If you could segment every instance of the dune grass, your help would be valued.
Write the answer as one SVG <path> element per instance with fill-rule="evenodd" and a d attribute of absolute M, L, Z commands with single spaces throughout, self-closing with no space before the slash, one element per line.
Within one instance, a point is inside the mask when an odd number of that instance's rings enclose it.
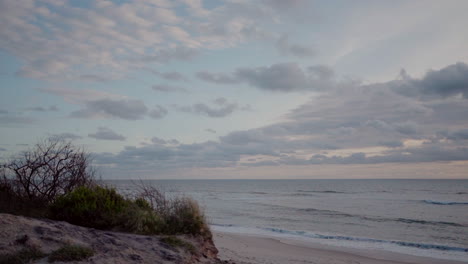
<path fill-rule="evenodd" d="M 168 236 L 161 238 L 161 241 L 166 244 L 175 248 L 181 248 L 193 254 L 197 253 L 196 252 L 196 249 L 192 244 L 181 239 L 177 237 L 173 236 Z"/>
<path fill-rule="evenodd" d="M 48 256 L 48 261 L 49 263 L 59 261 L 66 262 L 75 261 L 79 261 L 84 260 L 94 255 L 94 251 L 90 248 L 78 245 L 66 245 L 53 252 Z"/>
<path fill-rule="evenodd" d="M 196 201 L 189 198 L 176 198 L 170 199 L 161 194 L 156 188 L 152 189 L 146 189 L 146 192 L 142 193 L 135 199 L 127 198 L 118 193 L 112 188 L 99 186 L 86 186 L 80 187 L 69 193 L 58 198 L 50 207 L 50 218 L 65 221 L 78 225 L 101 229 L 120 231 L 147 235 L 162 234 L 168 235 L 185 234 L 210 236 L 211 235 L 203 213 Z"/>
<path fill-rule="evenodd" d="M 39 259 L 44 257 L 46 256 L 44 253 L 37 249 L 33 248 L 25 248 L 15 252 L 2 255 L 0 255 L 0 264 L 22 264 L 29 263 L 33 260 Z"/>

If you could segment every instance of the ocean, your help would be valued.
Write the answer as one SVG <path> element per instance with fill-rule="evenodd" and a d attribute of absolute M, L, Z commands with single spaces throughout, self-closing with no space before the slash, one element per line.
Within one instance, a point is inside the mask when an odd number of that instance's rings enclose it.
<path fill-rule="evenodd" d="M 143 182 L 159 187 L 169 195 L 188 196 L 197 200 L 205 211 L 212 230 L 217 231 L 285 238 L 329 245 L 371 250 L 375 249 L 435 258 L 468 261 L 468 180 L 149 180 Z M 136 191 L 133 181 L 106 181 L 128 195 Z"/>

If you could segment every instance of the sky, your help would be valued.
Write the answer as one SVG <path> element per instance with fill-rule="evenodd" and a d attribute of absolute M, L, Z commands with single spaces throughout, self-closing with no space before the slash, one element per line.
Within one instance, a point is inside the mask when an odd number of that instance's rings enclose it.
<path fill-rule="evenodd" d="M 285 179 L 344 178 L 468 178 L 468 16 L 468 0 L 329 1 L 297 0 L 117 0 L 113 1 L 29 0 L 0 0 L 0 159 L 6 161 L 45 138 L 60 138 L 71 141 L 91 153 L 94 165 L 104 179 Z"/>

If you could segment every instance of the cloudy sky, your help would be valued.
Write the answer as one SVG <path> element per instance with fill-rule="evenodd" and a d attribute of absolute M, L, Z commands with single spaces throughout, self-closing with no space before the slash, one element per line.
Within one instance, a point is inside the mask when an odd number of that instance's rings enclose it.
<path fill-rule="evenodd" d="M 468 0 L 391 1 L 233 0 L 133 0 L 98 1 L 32 0 L 0 0 L 0 157 L 4 160 L 47 137 L 63 137 L 93 153 L 94 163 L 105 178 L 468 178 L 468 16 Z"/>

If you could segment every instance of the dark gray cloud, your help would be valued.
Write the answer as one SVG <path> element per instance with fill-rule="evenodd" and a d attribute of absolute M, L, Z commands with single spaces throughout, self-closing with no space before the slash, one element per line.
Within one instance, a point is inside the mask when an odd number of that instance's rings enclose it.
<path fill-rule="evenodd" d="M 276 43 L 276 47 L 281 54 L 286 55 L 290 55 L 295 56 L 301 58 L 307 57 L 311 57 L 315 55 L 315 52 L 313 48 L 309 46 L 302 45 L 290 43 L 288 35 L 284 34 L 286 35 L 281 36 Z"/>
<path fill-rule="evenodd" d="M 82 137 L 76 134 L 67 132 L 63 132 L 65 133 L 55 134 L 51 135 L 50 138 L 55 139 L 70 140 L 74 140 L 81 139 Z"/>
<path fill-rule="evenodd" d="M 12 114 L 3 114 L 1 115 L 0 116 L 0 124 L 8 125 L 23 124 L 31 124 L 35 122 L 36 120 L 32 118 L 24 116 Z"/>
<path fill-rule="evenodd" d="M 443 136 L 451 140 L 468 140 L 468 128 L 465 128 L 467 129 L 463 129 L 449 132 L 442 133 L 442 137 Z"/>
<path fill-rule="evenodd" d="M 59 110 L 57 106 L 53 106 L 45 107 L 37 106 L 35 107 L 29 107 L 24 109 L 27 111 L 43 112 L 52 111 L 59 111 Z"/>
<path fill-rule="evenodd" d="M 208 105 L 203 103 L 197 103 L 190 106 L 175 106 L 178 111 L 197 114 L 206 116 L 214 118 L 220 118 L 225 117 L 231 115 L 235 111 L 241 108 L 237 103 L 232 103 L 228 101 L 224 98 L 218 98 L 213 101 L 213 106 Z"/>
<path fill-rule="evenodd" d="M 378 145 L 387 147 L 392 148 L 403 147 L 403 142 L 399 141 L 381 141 L 383 142 L 379 142 Z"/>
<path fill-rule="evenodd" d="M 0 114 L 8 114 L 8 111 L 3 109 L 0 109 Z"/>
<path fill-rule="evenodd" d="M 154 119 L 158 119 L 162 118 L 168 114 L 168 110 L 165 108 L 161 106 L 157 105 L 156 107 L 149 112 L 149 116 Z"/>
<path fill-rule="evenodd" d="M 270 139 L 260 130 L 249 130 L 245 131 L 238 131 L 232 132 L 225 136 L 221 136 L 220 139 L 221 142 L 226 143 L 230 145 L 247 145 L 253 143 L 264 143 Z"/>
<path fill-rule="evenodd" d="M 205 130 L 205 131 L 211 133 L 216 134 L 217 133 L 216 130 L 208 128 L 206 129 Z"/>
<path fill-rule="evenodd" d="M 309 84 L 306 73 L 295 63 L 283 63 L 279 64 L 275 64 L 269 67 L 245 68 L 237 69 L 236 74 L 240 78 L 252 86 L 262 89 L 276 91 L 294 91 L 307 89 Z"/>
<path fill-rule="evenodd" d="M 147 114 L 148 110 L 143 101 L 139 100 L 130 100 L 132 99 L 120 100 L 103 99 L 99 100 L 91 101 L 86 102 L 85 108 L 71 113 L 71 117 L 80 118 L 91 118 L 102 117 L 117 118 L 129 120 L 134 120 L 141 119 Z"/>
<path fill-rule="evenodd" d="M 88 134 L 89 137 L 94 138 L 100 140 L 111 140 L 124 141 L 126 138 L 122 135 L 121 135 L 106 127 L 99 127 L 97 132 Z"/>
<path fill-rule="evenodd" d="M 307 161 L 310 164 L 367 164 L 390 163 L 403 163 L 426 162 L 449 161 L 455 161 L 468 160 L 468 147 L 448 148 L 430 145 L 432 146 L 424 146 L 420 148 L 407 148 L 403 150 L 396 150 L 390 151 L 384 155 L 374 156 L 369 156 L 362 152 L 353 154 L 346 156 L 333 156 L 329 157 L 322 155 L 315 155 Z"/>
<path fill-rule="evenodd" d="M 110 79 L 104 76 L 102 76 L 94 74 L 84 74 L 79 76 L 79 80 L 93 82 L 101 82 L 101 83 L 109 81 Z"/>
<path fill-rule="evenodd" d="M 161 138 L 157 137 L 154 137 L 150 139 L 153 144 L 160 145 L 177 145 L 181 143 L 178 140 L 174 139 L 169 140 L 165 140 Z"/>
<path fill-rule="evenodd" d="M 242 81 L 241 80 L 229 74 L 219 73 L 214 73 L 205 71 L 201 71 L 196 73 L 196 76 L 200 79 L 207 82 L 210 82 L 218 84 L 234 84 L 239 83 Z"/>
<path fill-rule="evenodd" d="M 6 148 L 0 147 L 0 152 L 3 152 L 8 151 Z"/>
<path fill-rule="evenodd" d="M 234 73 L 227 74 L 223 73 L 197 72 L 197 77 L 205 81 L 220 84 L 227 84 L 246 83 L 254 87 L 264 90 L 283 92 L 291 92 L 311 90 L 316 91 L 324 90 L 335 85 L 334 75 L 331 69 L 322 65 L 312 66 L 305 70 L 300 67 L 297 63 L 280 63 L 264 67 L 246 68 L 237 68 Z"/>
<path fill-rule="evenodd" d="M 438 70 L 434 70 L 428 71 L 424 77 L 420 79 L 414 79 L 408 75 L 404 70 L 401 74 L 402 80 L 393 83 L 394 90 L 404 95 L 408 96 L 417 97 L 423 100 L 427 100 L 439 98 L 445 98 L 453 96 L 461 95 L 464 99 L 468 99 L 468 65 L 460 62 Z"/>
<path fill-rule="evenodd" d="M 152 88 L 154 91 L 161 92 L 167 92 L 165 93 L 172 92 L 187 92 L 187 90 L 185 88 L 178 86 L 163 84 L 159 84 L 157 85 L 153 85 Z"/>
<path fill-rule="evenodd" d="M 420 133 L 420 128 L 417 123 L 410 121 L 409 121 L 402 123 L 398 123 L 394 125 L 395 128 L 399 133 L 409 135 L 415 135 Z"/>
<path fill-rule="evenodd" d="M 188 78 L 184 75 L 180 73 L 175 71 L 171 72 L 161 72 L 153 70 L 151 70 L 152 73 L 167 80 L 174 81 L 188 81 Z"/>

